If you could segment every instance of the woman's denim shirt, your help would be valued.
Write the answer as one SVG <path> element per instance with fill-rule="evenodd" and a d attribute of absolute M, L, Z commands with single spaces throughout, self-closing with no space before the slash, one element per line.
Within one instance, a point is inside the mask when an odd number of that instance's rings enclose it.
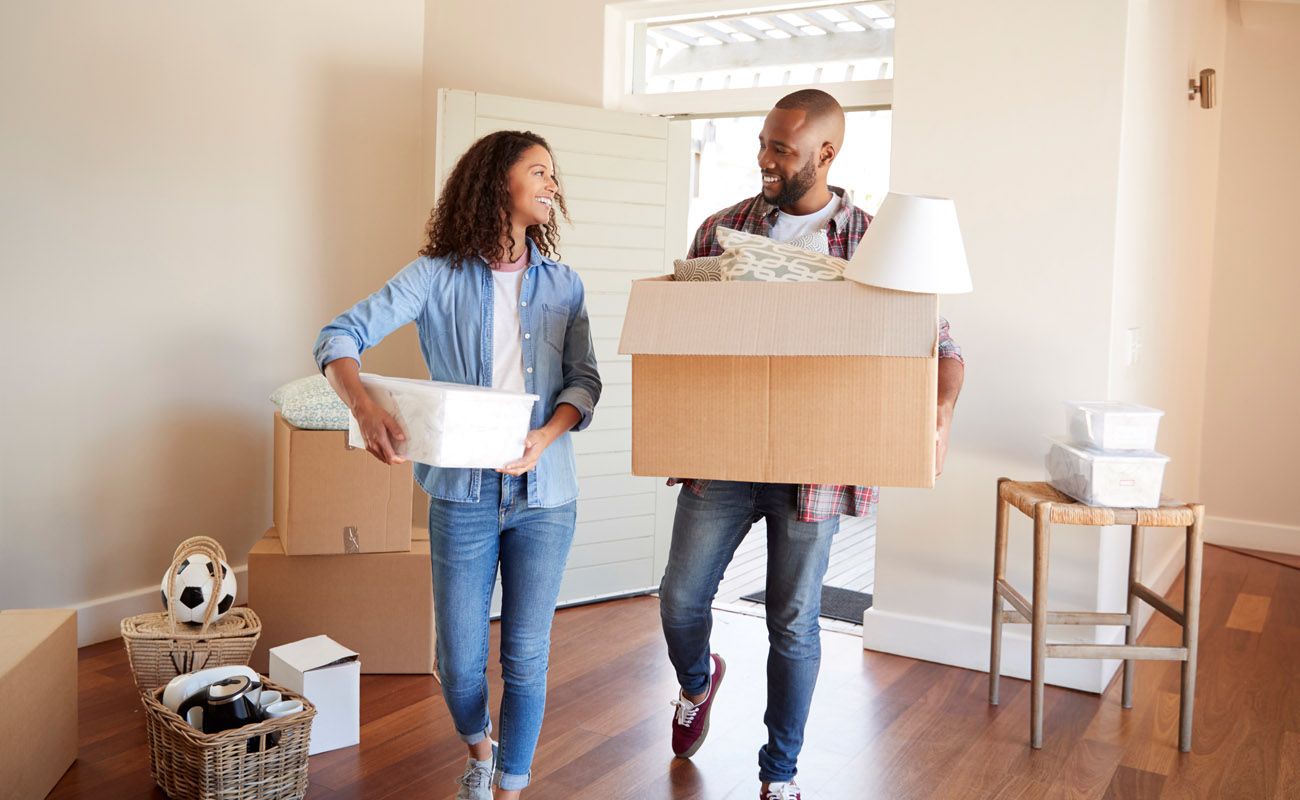
<path fill-rule="evenodd" d="M 386 335 L 410 321 L 416 322 L 420 346 L 432 380 L 489 387 L 492 378 L 494 296 L 490 269 L 482 258 L 466 260 L 461 268 L 452 269 L 448 258 L 421 257 L 406 266 L 381 289 L 329 322 L 321 331 L 314 346 L 315 361 L 322 370 L 330 361 L 346 357 L 360 361 L 360 353 L 380 342 Z M 542 399 L 534 404 L 530 424 L 534 430 L 543 426 L 559 403 L 570 403 L 582 416 L 574 431 L 588 427 L 601 390 L 581 279 L 572 268 L 542 255 L 529 239 L 530 258 L 519 295 L 525 388 Z M 572 437 L 567 431 L 544 451 L 527 481 L 529 507 L 555 507 L 574 501 L 579 493 Z M 436 467 L 418 463 L 413 467 L 419 484 L 432 497 L 450 501 L 478 502 L 482 479 L 498 477 L 492 470 Z"/>

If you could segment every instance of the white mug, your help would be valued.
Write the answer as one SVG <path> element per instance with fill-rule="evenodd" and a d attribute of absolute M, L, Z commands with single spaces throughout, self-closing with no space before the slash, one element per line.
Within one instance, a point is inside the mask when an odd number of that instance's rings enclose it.
<path fill-rule="evenodd" d="M 275 719 L 285 717 L 302 712 L 304 708 L 300 700 L 283 700 L 267 706 L 263 708 L 263 712 L 266 719 Z"/>
<path fill-rule="evenodd" d="M 263 689 L 260 693 L 257 703 L 264 711 L 267 706 L 280 702 L 283 698 L 280 692 L 275 690 Z"/>

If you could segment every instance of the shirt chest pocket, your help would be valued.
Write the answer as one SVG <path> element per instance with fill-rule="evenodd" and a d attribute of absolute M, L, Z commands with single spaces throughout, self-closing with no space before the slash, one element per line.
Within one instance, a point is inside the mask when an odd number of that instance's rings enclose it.
<path fill-rule="evenodd" d="M 568 325 L 569 309 L 563 306 L 550 304 L 543 304 L 542 308 L 543 312 L 542 318 L 543 337 L 547 345 L 551 347 L 556 353 L 563 354 L 565 338 Z"/>

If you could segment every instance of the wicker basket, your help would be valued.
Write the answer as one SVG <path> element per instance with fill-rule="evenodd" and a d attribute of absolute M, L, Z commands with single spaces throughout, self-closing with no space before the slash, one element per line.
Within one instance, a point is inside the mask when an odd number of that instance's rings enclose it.
<path fill-rule="evenodd" d="M 161 703 L 162 688 L 141 695 L 145 706 L 152 778 L 171 800 L 286 800 L 305 797 L 308 784 L 308 755 L 311 724 L 317 710 L 307 699 L 267 680 L 265 688 L 279 691 L 285 700 L 301 700 L 304 711 L 287 717 L 268 720 L 214 734 L 204 734 Z"/>
<path fill-rule="evenodd" d="M 257 614 L 246 608 L 233 608 L 219 620 L 212 622 L 216 604 L 210 602 L 203 623 L 197 628 L 176 622 L 169 611 L 142 614 L 122 620 L 121 632 L 138 689 L 144 694 L 165 685 L 177 675 L 209 667 L 248 664 L 262 629 Z M 193 537 L 181 543 L 175 553 L 169 573 L 174 581 L 176 571 L 184 559 L 194 554 L 202 554 L 214 561 L 226 561 L 224 550 L 215 540 L 207 537 Z"/>

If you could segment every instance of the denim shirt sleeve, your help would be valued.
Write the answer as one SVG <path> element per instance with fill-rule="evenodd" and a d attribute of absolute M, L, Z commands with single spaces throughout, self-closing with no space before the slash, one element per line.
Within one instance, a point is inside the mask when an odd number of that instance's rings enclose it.
<path fill-rule="evenodd" d="M 579 410 L 582 419 L 572 430 L 581 431 L 590 425 L 595 406 L 600 397 L 602 386 L 598 371 L 585 300 L 585 291 L 580 279 L 575 276 L 575 302 L 572 306 L 565 338 L 562 369 L 563 387 L 556 398 L 556 404 L 569 403 Z"/>
<path fill-rule="evenodd" d="M 409 264 L 377 291 L 335 318 L 322 329 L 314 345 L 314 360 L 322 372 L 327 364 L 340 358 L 352 358 L 360 363 L 360 353 L 376 345 L 387 335 L 403 325 L 416 319 L 426 304 L 430 289 L 431 267 L 427 258 L 419 258 Z"/>

